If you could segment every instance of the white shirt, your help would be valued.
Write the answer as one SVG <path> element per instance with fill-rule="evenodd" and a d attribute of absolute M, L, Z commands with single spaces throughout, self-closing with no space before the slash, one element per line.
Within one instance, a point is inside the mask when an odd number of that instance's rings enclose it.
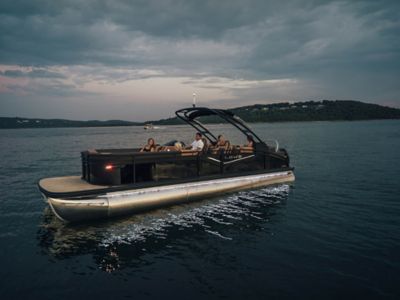
<path fill-rule="evenodd" d="M 201 140 L 196 140 L 192 142 L 191 147 L 192 145 L 192 149 L 190 150 L 194 150 L 201 151 L 203 149 L 204 145 L 203 141 L 200 139 Z"/>

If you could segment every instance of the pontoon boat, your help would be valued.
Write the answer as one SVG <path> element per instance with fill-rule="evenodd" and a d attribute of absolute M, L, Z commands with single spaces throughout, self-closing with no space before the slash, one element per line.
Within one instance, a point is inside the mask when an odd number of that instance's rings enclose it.
<path fill-rule="evenodd" d="M 82 174 L 78 176 L 69 176 L 41 179 L 38 184 L 39 188 L 55 215 L 63 221 L 72 222 L 111 217 L 138 212 L 158 207 L 191 201 L 240 190 L 255 188 L 278 183 L 294 181 L 293 169 L 289 164 L 289 156 L 285 149 L 279 148 L 278 144 L 268 144 L 263 141 L 251 130 L 247 124 L 228 110 L 193 107 L 176 111 L 177 117 L 193 127 L 204 136 L 205 145 L 202 151 L 181 150 L 163 151 L 170 150 L 174 143 L 169 144 L 155 152 L 140 152 L 140 149 L 99 149 L 81 152 L 82 164 Z M 250 149 L 238 146 L 231 146 L 227 148 L 216 148 L 217 137 L 198 120 L 202 117 L 217 117 L 232 125 L 246 136 L 251 135 L 254 139 L 254 147 Z"/>

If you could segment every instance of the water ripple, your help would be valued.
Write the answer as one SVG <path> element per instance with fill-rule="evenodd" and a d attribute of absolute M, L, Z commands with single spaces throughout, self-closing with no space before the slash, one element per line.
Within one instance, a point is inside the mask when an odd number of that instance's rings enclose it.
<path fill-rule="evenodd" d="M 256 210 L 260 208 L 264 205 L 272 205 L 280 203 L 287 195 L 289 191 L 289 185 L 281 185 L 279 186 L 266 188 L 255 191 L 245 191 L 220 199 L 216 203 L 210 202 L 200 206 L 193 207 L 193 204 L 186 205 L 187 210 L 167 212 L 164 216 L 154 216 L 147 218 L 141 222 L 137 222 L 114 227 L 107 232 L 101 242 L 101 245 L 105 247 L 115 244 L 122 243 L 129 244 L 137 242 L 142 242 L 150 237 L 165 238 L 169 228 L 174 227 L 188 228 L 199 227 L 206 232 L 225 239 L 231 239 L 212 229 L 213 225 L 234 226 L 234 221 L 239 221 L 246 217 L 262 220 L 261 213 Z"/>

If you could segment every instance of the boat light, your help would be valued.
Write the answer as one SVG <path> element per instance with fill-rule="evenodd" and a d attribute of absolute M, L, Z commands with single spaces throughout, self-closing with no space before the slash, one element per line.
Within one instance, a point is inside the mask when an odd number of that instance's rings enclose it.
<path fill-rule="evenodd" d="M 113 169 L 113 165 L 109 164 L 105 166 L 105 170 L 108 170 L 109 171 Z"/>

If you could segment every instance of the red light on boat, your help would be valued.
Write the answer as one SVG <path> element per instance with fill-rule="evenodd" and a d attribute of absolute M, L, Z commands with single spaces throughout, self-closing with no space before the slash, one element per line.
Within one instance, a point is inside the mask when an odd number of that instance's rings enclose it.
<path fill-rule="evenodd" d="M 109 171 L 113 169 L 113 165 L 110 164 L 105 166 L 105 170 L 108 170 Z"/>

